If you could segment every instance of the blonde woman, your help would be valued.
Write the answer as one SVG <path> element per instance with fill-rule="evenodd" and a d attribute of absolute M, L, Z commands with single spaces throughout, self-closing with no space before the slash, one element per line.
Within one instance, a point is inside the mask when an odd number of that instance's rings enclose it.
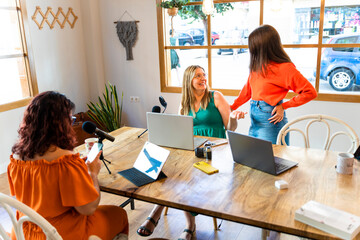
<path fill-rule="evenodd" d="M 231 112 L 230 106 L 220 92 L 216 91 L 210 91 L 209 88 L 204 68 L 197 65 L 191 65 L 185 70 L 183 78 L 182 97 L 179 110 L 179 114 L 193 116 L 194 120 L 194 135 L 224 138 L 226 137 L 225 133 L 226 129 L 234 131 L 237 126 L 237 120 L 243 118 L 246 113 L 239 111 Z M 152 233 L 158 222 L 164 207 L 162 206 L 156 205 L 146 220 L 137 231 L 138 234 L 142 236 L 150 236 Z M 195 213 L 184 212 L 187 222 L 186 227 L 178 240 L 186 240 L 191 239 L 195 232 Z"/>

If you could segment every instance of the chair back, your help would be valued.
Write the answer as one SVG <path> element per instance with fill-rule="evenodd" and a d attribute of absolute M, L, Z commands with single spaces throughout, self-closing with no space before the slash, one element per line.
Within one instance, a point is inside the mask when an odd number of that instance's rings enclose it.
<path fill-rule="evenodd" d="M 46 236 L 46 239 L 51 240 L 62 240 L 62 238 L 57 231 L 48 221 L 35 211 L 26 205 L 15 199 L 5 194 L 0 193 L 0 207 L 4 208 L 8 214 L 11 220 L 17 240 L 24 240 L 23 225 L 24 222 L 31 222 L 39 226 L 43 231 Z M 0 223 L 0 236 L 5 240 L 10 240 L 10 238 L 3 227 Z M 18 220 L 16 218 L 16 214 L 13 208 L 21 212 L 25 215 Z"/>
<path fill-rule="evenodd" d="M 305 147 L 310 149 L 309 134 L 309 129 L 312 124 L 316 122 L 323 123 L 327 128 L 327 134 L 324 143 L 323 150 L 329 150 L 331 145 L 333 141 L 336 136 L 343 135 L 347 136 L 350 140 L 351 144 L 348 150 L 349 153 L 353 153 L 359 145 L 359 138 L 354 130 L 346 123 L 340 119 L 330 116 L 319 114 L 313 114 L 311 115 L 306 115 L 298 118 L 290 122 L 283 126 L 278 135 L 277 140 L 277 145 L 286 145 L 285 140 L 285 136 L 292 131 L 300 133 L 303 138 Z M 344 131 L 338 131 L 331 134 L 330 126 L 329 122 L 332 122 L 341 125 Z M 297 128 L 293 125 L 300 122 L 307 122 L 305 126 L 305 131 Z"/>

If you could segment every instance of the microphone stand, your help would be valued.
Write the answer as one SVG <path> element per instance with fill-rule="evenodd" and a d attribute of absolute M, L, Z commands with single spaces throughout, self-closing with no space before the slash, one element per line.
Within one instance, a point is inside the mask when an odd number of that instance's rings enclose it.
<path fill-rule="evenodd" d="M 103 150 L 100 155 L 100 159 L 104 164 L 109 174 L 111 174 L 111 172 L 108 167 L 106 163 L 106 162 L 110 164 L 111 164 L 111 162 L 105 159 L 103 155 Z M 104 138 L 102 137 L 98 137 L 99 141 L 98 139 L 98 143 L 103 144 L 102 141 L 103 143 Z"/>

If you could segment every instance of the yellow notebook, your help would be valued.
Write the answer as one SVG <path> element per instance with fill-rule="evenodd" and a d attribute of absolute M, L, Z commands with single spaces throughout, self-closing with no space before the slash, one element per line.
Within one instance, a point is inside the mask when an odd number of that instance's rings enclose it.
<path fill-rule="evenodd" d="M 210 175 L 211 174 L 215 173 L 219 171 L 218 169 L 203 161 L 199 161 L 201 162 L 197 162 L 193 164 L 193 166 Z"/>

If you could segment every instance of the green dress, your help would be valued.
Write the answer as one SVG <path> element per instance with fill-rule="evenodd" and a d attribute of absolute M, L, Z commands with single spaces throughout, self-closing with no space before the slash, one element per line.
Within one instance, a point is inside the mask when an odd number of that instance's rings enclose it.
<path fill-rule="evenodd" d="M 221 115 L 214 103 L 214 91 L 211 91 L 211 96 L 210 101 L 206 109 L 201 108 L 196 112 L 196 116 L 193 120 L 193 127 L 194 135 L 214 137 L 221 138 L 226 138 L 225 131 L 225 129 Z M 191 112 L 187 115 L 192 116 L 193 116 L 192 112 Z"/>

